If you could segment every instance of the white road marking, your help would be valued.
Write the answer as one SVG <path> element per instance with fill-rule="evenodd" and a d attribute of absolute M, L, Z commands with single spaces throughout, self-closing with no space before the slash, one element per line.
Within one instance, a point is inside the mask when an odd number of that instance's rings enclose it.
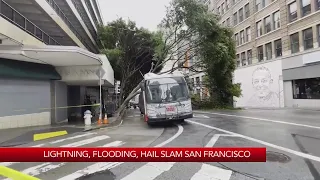
<path fill-rule="evenodd" d="M 233 171 L 227 170 L 213 166 L 206 164 L 202 164 L 202 166 L 200 170 L 195 174 L 193 176 L 190 180 L 228 180 L 231 178 L 232 172 Z"/>
<path fill-rule="evenodd" d="M 51 142 L 50 143 L 50 144 L 54 144 L 62 142 L 67 140 L 71 140 L 79 138 L 88 136 L 98 134 L 96 133 L 86 133 L 84 134 L 78 135 L 66 138 L 61 139 Z"/>
<path fill-rule="evenodd" d="M 198 113 L 203 113 L 217 115 L 223 116 L 236 117 L 248 119 L 263 121 L 277 123 L 290 125 L 304 127 L 318 129 L 320 129 L 320 127 L 318 126 L 313 126 L 304 124 L 294 123 L 282 121 L 268 119 L 262 118 L 252 117 L 244 116 L 234 115 L 218 113 L 204 112 L 200 112 Z"/>
<path fill-rule="evenodd" d="M 110 169 L 119 165 L 123 163 L 120 162 L 103 162 L 99 163 L 96 163 L 81 170 L 77 171 L 73 173 L 58 179 L 59 180 L 67 180 L 76 179 L 86 175 L 92 174 L 97 172 L 107 170 L 105 169 Z"/>
<path fill-rule="evenodd" d="M 104 162 L 100 163 L 96 163 L 81 170 L 77 171 L 73 173 L 63 177 L 57 180 L 63 180 L 76 179 L 86 175 L 92 174 L 98 172 L 103 171 L 107 169 L 111 169 L 120 165 L 124 163 L 122 162 L 113 163 L 107 162 Z M 183 130 L 183 128 L 182 126 L 178 124 L 178 131 L 175 135 L 163 142 L 155 146 L 156 147 L 161 147 L 171 142 L 182 134 Z M 161 163 L 164 164 L 166 163 Z"/>
<path fill-rule="evenodd" d="M 2 162 L 1 164 L 0 162 L 0 166 L 10 166 L 14 164 L 21 163 L 19 162 Z M 41 147 L 45 144 L 37 144 L 39 145 L 30 146 L 33 147 Z"/>
<path fill-rule="evenodd" d="M 134 171 L 125 177 L 120 180 L 130 180 L 134 179 L 145 180 L 152 180 L 154 179 L 163 173 L 170 170 L 173 166 L 174 166 L 175 162 L 151 162 Z M 227 170 L 226 170 L 216 167 L 204 164 L 198 173 L 193 176 L 191 180 L 210 180 L 214 179 L 229 180 L 231 176 L 232 172 L 233 171 Z M 208 143 L 205 147 L 212 147 L 220 136 L 232 136 L 234 135 L 226 134 L 217 134 L 213 136 L 213 137 Z M 209 174 L 208 171 L 213 171 Z M 227 179 L 225 178 L 230 177 Z M 200 179 L 203 178 L 205 179 Z"/>
<path fill-rule="evenodd" d="M 32 176 L 36 176 L 42 173 L 44 173 L 57 168 L 64 166 L 67 163 L 63 162 L 65 163 L 54 164 L 50 163 L 45 163 L 35 166 L 29 168 L 22 171 L 22 173 L 27 174 Z M 125 144 L 124 142 L 120 141 L 116 141 L 109 143 L 99 147 L 117 147 L 122 145 Z M 93 141 L 98 139 L 97 138 L 91 141 L 87 141 L 88 143 L 86 144 L 90 144 Z M 86 145 L 82 143 L 81 143 L 81 145 Z M 74 147 L 79 147 L 77 146 L 71 146 Z M 92 137 L 91 139 L 93 139 Z"/>
<path fill-rule="evenodd" d="M 193 117 L 196 118 L 210 118 L 210 117 L 203 115 L 198 114 L 194 114 Z"/>
<path fill-rule="evenodd" d="M 98 136 L 88 139 L 84 139 L 86 140 L 79 141 L 69 144 L 61 146 L 59 147 L 77 147 L 92 143 L 102 140 L 110 138 L 109 136 L 105 135 L 100 135 L 102 136 Z"/>
<path fill-rule="evenodd" d="M 222 132 L 231 134 L 236 136 L 239 137 L 252 141 L 262 144 L 266 146 L 267 146 L 280 150 L 296 155 L 301 157 L 309 159 L 315 161 L 320 162 L 320 157 L 315 156 L 308 154 L 297 151 L 287 148 L 273 144 L 260 140 L 247 136 L 222 129 L 208 125 L 193 121 L 187 120 L 185 121 L 189 121 L 187 122 L 195 124 L 202 126 L 207 127 L 207 128 L 217 130 Z"/>
<path fill-rule="evenodd" d="M 182 126 L 178 124 L 177 127 L 178 125 L 178 131 L 175 135 L 163 142 L 155 146 L 156 147 L 160 147 L 164 146 L 169 143 L 171 142 L 182 134 L 184 129 L 183 128 Z"/>
<path fill-rule="evenodd" d="M 117 147 L 121 146 L 125 144 L 125 142 L 119 141 L 116 141 L 109 143 L 102 146 L 99 147 Z"/>
<path fill-rule="evenodd" d="M 215 134 L 210 140 L 205 147 L 213 147 L 216 142 L 217 142 L 218 138 L 222 136 L 227 137 L 237 137 L 235 135 L 227 134 Z"/>
<path fill-rule="evenodd" d="M 176 162 L 150 162 L 138 169 L 133 172 L 120 180 L 124 180 L 146 180 L 152 180 L 154 179 L 163 173 L 163 172 L 168 171 L 172 168 L 175 163 Z"/>
<path fill-rule="evenodd" d="M 45 145 L 46 144 L 40 144 L 32 146 L 33 147 L 41 147 Z"/>

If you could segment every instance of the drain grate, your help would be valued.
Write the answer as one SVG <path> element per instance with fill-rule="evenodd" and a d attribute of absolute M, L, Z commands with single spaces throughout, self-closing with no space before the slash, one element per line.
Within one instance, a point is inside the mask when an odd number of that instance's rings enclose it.
<path fill-rule="evenodd" d="M 292 160 L 291 159 L 289 156 L 288 156 L 284 154 L 276 152 L 268 151 L 267 150 L 266 157 L 267 161 L 271 162 L 275 162 L 286 163 Z"/>

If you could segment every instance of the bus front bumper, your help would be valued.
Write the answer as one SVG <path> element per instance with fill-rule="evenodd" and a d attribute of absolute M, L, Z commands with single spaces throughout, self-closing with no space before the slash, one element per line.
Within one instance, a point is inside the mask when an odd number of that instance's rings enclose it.
<path fill-rule="evenodd" d="M 189 114 L 185 115 L 180 115 L 180 116 L 178 115 L 168 116 L 164 118 L 165 117 L 158 118 L 154 117 L 150 117 L 148 118 L 148 122 L 160 122 L 171 121 L 180 120 L 184 119 L 193 118 L 193 114 Z"/>

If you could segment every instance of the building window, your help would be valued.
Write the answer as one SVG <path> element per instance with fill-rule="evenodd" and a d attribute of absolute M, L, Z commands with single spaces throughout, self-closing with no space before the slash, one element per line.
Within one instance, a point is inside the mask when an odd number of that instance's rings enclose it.
<path fill-rule="evenodd" d="M 320 99 L 320 85 L 319 87 L 320 82 L 320 78 L 312 78 L 308 79 L 292 80 L 293 90 L 293 98 L 296 99 Z"/>
<path fill-rule="evenodd" d="M 303 31 L 304 49 L 305 49 L 305 50 L 313 48 L 313 33 L 312 28 L 309 28 Z"/>
<path fill-rule="evenodd" d="M 278 41 L 277 39 L 274 43 L 275 49 L 275 57 L 279 57 L 282 56 L 282 43 L 280 38 Z"/>
<path fill-rule="evenodd" d="M 230 19 L 229 17 L 226 21 L 228 27 L 229 25 L 230 27 Z"/>
<path fill-rule="evenodd" d="M 290 4 L 289 7 L 289 21 L 292 22 L 296 20 L 297 18 L 297 6 L 296 2 L 294 2 Z"/>
<path fill-rule="evenodd" d="M 243 8 L 240 8 L 239 11 L 239 22 L 242 22 L 244 18 L 243 17 Z"/>
<path fill-rule="evenodd" d="M 262 34 L 262 22 L 260 21 L 256 23 L 256 27 L 257 33 L 256 31 L 257 37 L 260 37 Z"/>
<path fill-rule="evenodd" d="M 226 0 L 226 12 L 230 7 L 230 0 Z"/>
<path fill-rule="evenodd" d="M 247 52 L 247 59 L 248 65 L 252 64 L 252 52 L 253 51 L 249 50 Z"/>
<path fill-rule="evenodd" d="M 223 2 L 221 6 L 222 13 L 223 15 L 225 11 L 225 7 Z"/>
<path fill-rule="evenodd" d="M 237 25 L 238 22 L 237 17 L 237 12 L 233 14 L 234 25 Z"/>
<path fill-rule="evenodd" d="M 267 33 L 271 31 L 271 21 L 270 16 L 268 16 L 265 18 L 264 19 L 265 33 Z"/>
<path fill-rule="evenodd" d="M 320 0 L 315 0 L 316 2 L 315 1 L 316 10 L 320 10 Z"/>
<path fill-rule="evenodd" d="M 244 35 L 244 30 L 240 32 L 240 44 L 243 44 L 245 42 Z"/>
<path fill-rule="evenodd" d="M 256 12 L 262 9 L 262 0 L 256 0 L 256 2 L 255 6 Z"/>
<path fill-rule="evenodd" d="M 279 28 L 280 28 L 280 12 L 278 11 L 274 13 L 273 16 L 273 26 L 275 30 Z"/>
<path fill-rule="evenodd" d="M 218 15 L 220 15 L 220 7 L 218 7 L 217 10 Z"/>
<path fill-rule="evenodd" d="M 246 41 L 249 42 L 251 41 L 251 30 L 249 26 L 247 29 L 246 27 Z"/>
<path fill-rule="evenodd" d="M 301 10 L 302 12 L 302 16 L 305 16 L 311 13 L 311 0 L 301 0 L 301 4 L 302 8 Z"/>
<path fill-rule="evenodd" d="M 246 66 L 247 64 L 246 59 L 245 52 L 242 52 L 241 54 L 241 58 L 242 66 Z"/>
<path fill-rule="evenodd" d="M 295 34 L 290 35 L 291 47 L 291 53 L 295 53 L 299 52 L 299 33 L 295 33 Z"/>
<path fill-rule="evenodd" d="M 235 35 L 236 46 L 239 46 L 239 34 L 238 33 L 236 34 Z"/>
<path fill-rule="evenodd" d="M 235 55 L 237 56 L 237 67 L 240 67 L 240 58 L 239 54 Z"/>
<path fill-rule="evenodd" d="M 266 59 L 268 60 L 272 59 L 272 43 L 271 42 L 265 45 L 266 53 Z"/>
<path fill-rule="evenodd" d="M 258 58 L 257 56 L 259 62 L 263 61 L 263 57 L 264 59 L 263 54 L 263 46 L 259 46 L 257 49 L 257 54 Z"/>
<path fill-rule="evenodd" d="M 250 15 L 249 3 L 247 4 L 246 4 L 244 8 L 245 10 L 245 18 L 248 18 Z"/>

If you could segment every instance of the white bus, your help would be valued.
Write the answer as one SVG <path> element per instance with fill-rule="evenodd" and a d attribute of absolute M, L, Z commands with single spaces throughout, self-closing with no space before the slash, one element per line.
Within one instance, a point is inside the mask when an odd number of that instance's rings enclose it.
<path fill-rule="evenodd" d="M 159 75 L 152 73 L 148 73 L 144 75 L 144 79 L 141 85 L 141 92 L 139 98 L 139 107 L 141 112 L 144 116 L 145 121 L 149 124 L 166 121 L 172 121 L 176 120 L 181 122 L 185 119 L 192 118 L 193 116 L 191 101 L 191 98 L 189 94 L 188 86 L 184 77 L 182 73 L 176 72 L 177 73 Z"/>

